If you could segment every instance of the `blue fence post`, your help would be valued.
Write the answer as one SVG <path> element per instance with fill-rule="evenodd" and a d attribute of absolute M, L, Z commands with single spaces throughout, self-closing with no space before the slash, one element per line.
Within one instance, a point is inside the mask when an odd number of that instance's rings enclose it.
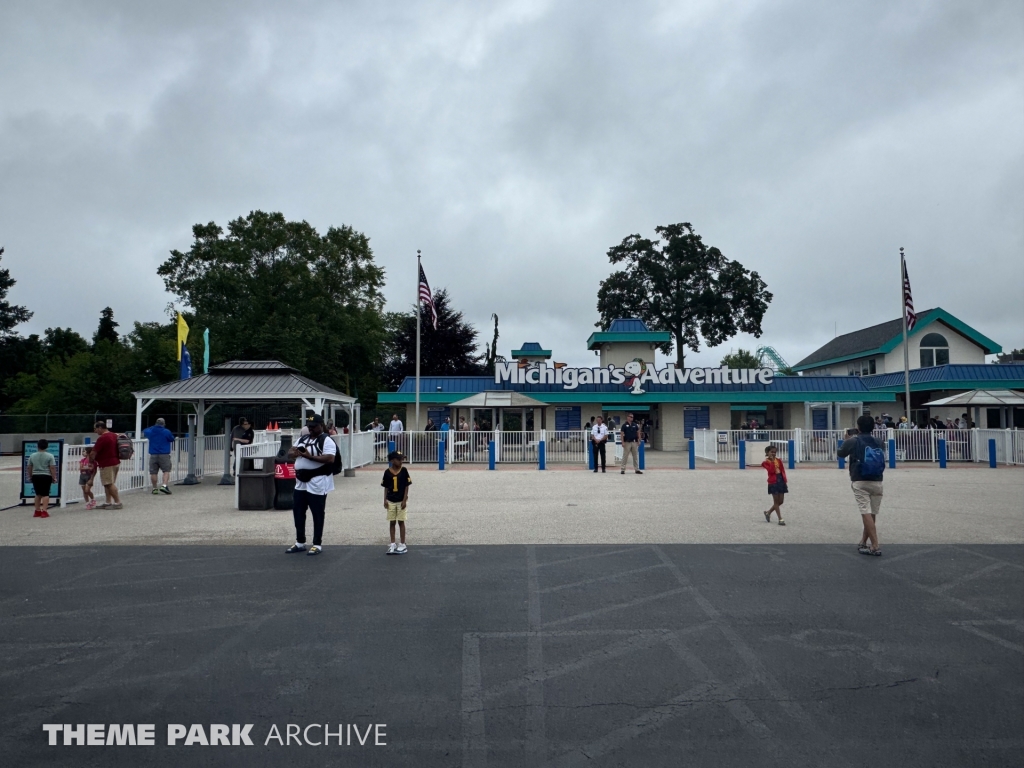
<path fill-rule="evenodd" d="M 889 468 L 894 469 L 896 468 L 896 442 L 894 438 L 890 438 L 888 442 L 889 462 Z"/>
<path fill-rule="evenodd" d="M 693 470 L 695 469 L 695 441 L 691 438 L 688 442 L 688 469 Z"/>
<path fill-rule="evenodd" d="M 845 468 L 846 464 L 846 461 L 844 457 L 838 457 L 838 467 L 840 470 Z M 838 441 L 838 446 L 841 447 L 844 441 L 840 438 Z"/>
<path fill-rule="evenodd" d="M 639 459 L 638 463 L 640 471 L 645 469 L 645 453 L 644 442 L 642 439 L 639 444 Z"/>
<path fill-rule="evenodd" d="M 746 440 L 740 440 L 738 444 L 739 465 L 739 469 L 744 470 L 746 467 Z"/>
<path fill-rule="evenodd" d="M 546 470 L 546 455 L 545 440 L 538 441 L 538 470 Z"/>
<path fill-rule="evenodd" d="M 592 441 L 588 439 L 588 469 L 593 470 L 595 469 L 595 460 L 594 445 Z"/>
<path fill-rule="evenodd" d="M 990 468 L 997 468 L 997 456 L 996 443 L 995 439 L 989 439 L 988 444 L 989 464 Z"/>
<path fill-rule="evenodd" d="M 445 440 L 438 441 L 438 470 L 445 470 Z"/>
<path fill-rule="evenodd" d="M 388 444 L 388 452 L 389 454 L 395 451 L 396 449 L 396 445 L 395 441 L 389 439 Z"/>
<path fill-rule="evenodd" d="M 790 439 L 787 444 L 788 462 L 788 469 L 792 470 L 795 469 L 795 440 Z"/>
<path fill-rule="evenodd" d="M 944 469 L 947 465 L 947 441 L 943 438 L 938 440 L 938 457 L 939 467 Z"/>
<path fill-rule="evenodd" d="M 488 470 L 495 470 L 496 462 L 496 449 L 494 440 L 490 440 L 488 443 Z"/>

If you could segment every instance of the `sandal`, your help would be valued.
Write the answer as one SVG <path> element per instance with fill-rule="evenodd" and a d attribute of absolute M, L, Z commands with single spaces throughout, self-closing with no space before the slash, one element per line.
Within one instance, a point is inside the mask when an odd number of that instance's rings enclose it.
<path fill-rule="evenodd" d="M 778 525 L 783 526 L 787 525 L 786 524 L 784 520 L 780 519 L 778 523 Z"/>
<path fill-rule="evenodd" d="M 771 514 L 770 510 L 768 511 L 764 511 L 763 513 L 767 522 L 770 523 L 771 518 Z"/>
<path fill-rule="evenodd" d="M 879 549 L 871 549 L 867 547 L 865 547 L 858 550 L 861 554 L 873 556 L 881 556 L 883 552 Z"/>
<path fill-rule="evenodd" d="M 867 554 L 871 549 L 865 544 L 858 544 L 857 551 L 862 554 Z"/>

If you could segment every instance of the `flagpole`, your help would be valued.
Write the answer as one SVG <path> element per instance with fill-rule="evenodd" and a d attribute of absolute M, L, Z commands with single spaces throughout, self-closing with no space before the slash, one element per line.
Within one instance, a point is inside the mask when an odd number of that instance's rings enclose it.
<path fill-rule="evenodd" d="M 905 409 L 908 429 L 911 421 L 911 403 L 909 373 L 909 355 L 906 286 L 907 277 L 905 265 L 904 248 L 900 246 L 901 272 L 900 286 L 903 341 L 904 367 Z"/>
<path fill-rule="evenodd" d="M 415 285 L 416 285 L 416 352 L 415 375 L 415 429 L 419 431 L 420 425 L 420 367 L 421 345 L 420 339 L 421 329 L 421 311 L 420 288 L 421 260 L 421 251 L 417 249 L 417 269 Z"/>

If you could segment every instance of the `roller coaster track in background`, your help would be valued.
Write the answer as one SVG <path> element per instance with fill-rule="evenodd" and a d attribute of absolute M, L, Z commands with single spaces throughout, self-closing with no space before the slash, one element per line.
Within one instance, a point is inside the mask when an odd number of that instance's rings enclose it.
<path fill-rule="evenodd" d="M 790 369 L 789 365 L 773 347 L 769 346 L 762 346 L 757 348 L 755 353 L 761 366 L 772 369 L 777 372 Z"/>

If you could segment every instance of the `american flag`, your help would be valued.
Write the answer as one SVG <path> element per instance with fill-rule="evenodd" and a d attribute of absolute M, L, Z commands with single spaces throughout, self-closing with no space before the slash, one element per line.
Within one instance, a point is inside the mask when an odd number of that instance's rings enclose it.
<path fill-rule="evenodd" d="M 912 331 L 916 323 L 916 315 L 914 308 L 909 279 L 905 261 L 903 263 L 903 287 L 904 309 L 906 317 L 907 332 Z"/>
<path fill-rule="evenodd" d="M 433 328 L 436 330 L 438 326 L 438 315 L 433 300 L 431 290 L 424 271 L 421 264 L 419 267 L 419 301 L 429 307 L 431 313 L 433 324 Z"/>

